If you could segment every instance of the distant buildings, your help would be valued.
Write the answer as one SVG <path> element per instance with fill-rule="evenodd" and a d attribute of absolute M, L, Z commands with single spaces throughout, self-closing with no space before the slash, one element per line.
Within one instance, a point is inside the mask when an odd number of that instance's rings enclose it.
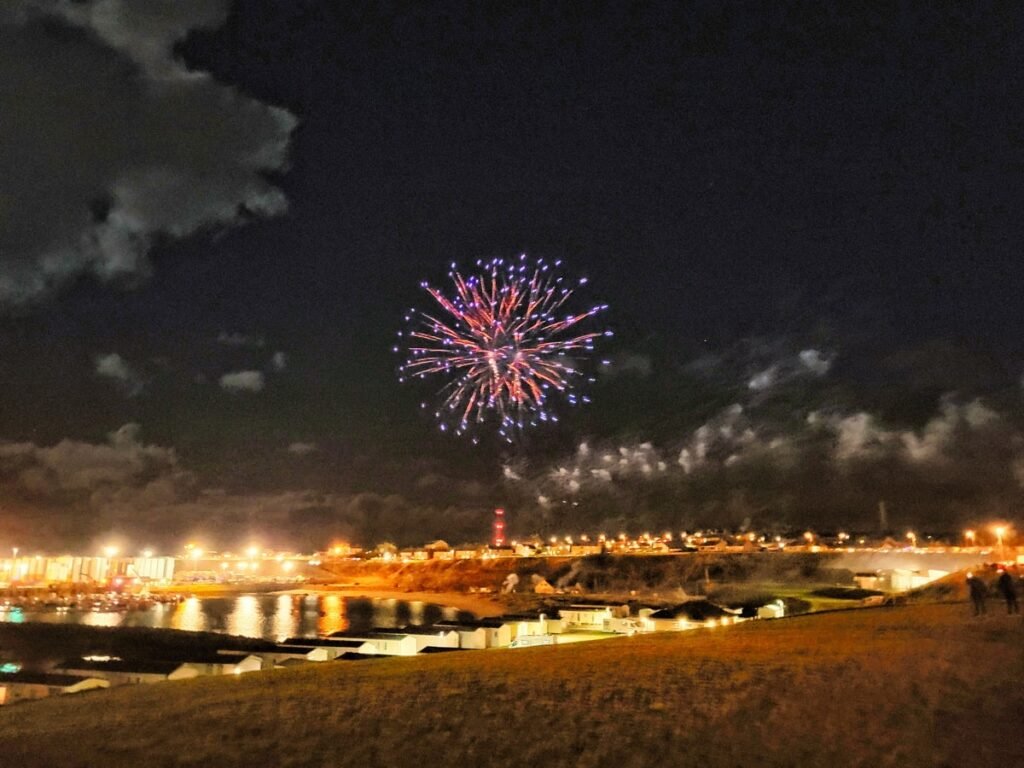
<path fill-rule="evenodd" d="M 151 556 L 129 557 L 83 556 L 53 556 L 35 555 L 0 558 L 0 582 L 8 584 L 53 584 L 57 583 L 106 584 L 120 579 L 126 582 L 135 581 L 169 582 L 175 577 L 176 559 L 172 557 Z"/>

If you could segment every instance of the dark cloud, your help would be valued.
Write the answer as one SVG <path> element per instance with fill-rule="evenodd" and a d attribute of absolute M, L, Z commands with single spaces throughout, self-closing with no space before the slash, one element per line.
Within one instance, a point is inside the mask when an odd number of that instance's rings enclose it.
<path fill-rule="evenodd" d="M 208 547 L 232 548 L 254 537 L 279 546 L 315 550 L 338 536 L 371 544 L 384 539 L 410 545 L 445 532 L 456 541 L 478 537 L 487 525 L 486 510 L 479 503 L 441 506 L 386 493 L 331 494 L 307 490 L 288 490 L 260 493 L 201 487 L 195 474 L 182 466 L 174 449 L 145 443 L 138 424 L 126 424 L 100 443 L 64 439 L 51 447 L 22 443 L 0 443 L 0 478 L 3 482 L 0 534 L 7 540 L 49 551 L 65 547 L 79 547 L 103 533 L 135 545 L 158 545 L 174 551 L 188 538 L 203 540 Z M 480 484 L 454 483 L 447 477 L 440 480 L 456 500 L 460 494 L 480 495 Z M 316 447 L 298 442 L 288 449 L 301 455 Z"/>
<path fill-rule="evenodd" d="M 174 56 L 173 45 L 193 28 L 219 25 L 226 16 L 228 2 L 154 0 L 146 3 L 105 0 L 73 3 L 54 0 L 16 0 L 0 13 L 0 82 L 8 92 L 0 122 L 0 144 L 19 150 L 7 153 L 0 181 L 0 304 L 10 307 L 33 302 L 82 274 L 130 283 L 146 276 L 151 269 L 148 253 L 159 237 L 180 238 L 204 228 L 236 224 L 252 216 L 274 215 L 286 210 L 284 194 L 266 179 L 265 172 L 283 169 L 295 120 L 289 113 L 253 100 L 199 72 L 189 70 Z"/>
<path fill-rule="evenodd" d="M 220 387 L 226 391 L 233 393 L 240 393 L 244 392 L 257 393 L 262 391 L 265 387 L 265 375 L 260 371 L 248 370 L 227 373 L 221 376 L 219 380 Z"/>
<path fill-rule="evenodd" d="M 674 440 L 654 442 L 583 442 L 573 454 L 547 466 L 506 468 L 504 482 L 546 527 L 614 525 L 627 528 L 688 525 L 734 526 L 751 517 L 763 525 L 809 525 L 839 528 L 874 524 L 874 505 L 885 498 L 898 524 L 943 531 L 1003 509 L 1012 509 L 1020 492 L 1024 457 L 1024 435 L 1013 417 L 995 410 L 980 399 L 964 401 L 948 394 L 936 412 L 919 427 L 891 423 L 877 414 L 823 409 L 795 412 L 781 420 L 771 408 L 734 403 Z"/>
<path fill-rule="evenodd" d="M 117 353 L 101 354 L 95 358 L 95 371 L 97 375 L 112 381 L 124 392 L 130 397 L 138 396 L 143 390 L 143 379 L 136 369 Z"/>

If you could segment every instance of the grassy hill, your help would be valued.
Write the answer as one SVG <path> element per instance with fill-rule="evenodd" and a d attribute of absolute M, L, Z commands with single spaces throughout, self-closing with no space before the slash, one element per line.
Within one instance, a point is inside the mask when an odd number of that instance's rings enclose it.
<path fill-rule="evenodd" d="M 15 766 L 405 766 L 702 766 L 1024 766 L 1020 726 L 1024 719 L 1024 623 L 996 612 L 976 621 L 964 604 L 936 604 L 835 613 L 676 634 L 651 635 L 572 645 L 327 664 L 228 678 L 211 678 L 106 691 L 16 706 L 0 712 L 0 764 Z"/>

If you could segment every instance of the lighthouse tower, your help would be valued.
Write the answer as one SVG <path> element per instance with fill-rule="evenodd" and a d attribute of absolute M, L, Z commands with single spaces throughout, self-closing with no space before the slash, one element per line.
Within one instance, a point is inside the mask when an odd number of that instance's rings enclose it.
<path fill-rule="evenodd" d="M 493 536 L 493 547 L 503 547 L 505 544 L 505 528 L 504 509 L 497 507 L 494 511 L 494 518 L 492 526 Z"/>

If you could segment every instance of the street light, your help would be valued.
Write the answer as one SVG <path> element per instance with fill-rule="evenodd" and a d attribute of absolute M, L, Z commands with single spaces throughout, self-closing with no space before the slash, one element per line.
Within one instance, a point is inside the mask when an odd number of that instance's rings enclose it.
<path fill-rule="evenodd" d="M 103 548 L 103 552 L 104 556 L 108 558 L 112 558 L 116 556 L 118 552 L 118 548 L 112 545 L 108 545 Z"/>
<path fill-rule="evenodd" d="M 1003 538 L 1006 534 L 1007 530 L 1005 526 L 1000 525 L 993 527 L 993 531 L 997 538 L 997 546 L 1001 555 L 1003 552 Z"/>
<path fill-rule="evenodd" d="M 976 538 L 976 532 L 972 529 L 968 529 L 964 531 L 964 535 L 965 539 L 969 546 L 974 546 Z"/>
<path fill-rule="evenodd" d="M 915 533 L 911 531 L 907 531 L 906 537 L 910 540 L 912 548 L 916 549 L 917 537 Z"/>

